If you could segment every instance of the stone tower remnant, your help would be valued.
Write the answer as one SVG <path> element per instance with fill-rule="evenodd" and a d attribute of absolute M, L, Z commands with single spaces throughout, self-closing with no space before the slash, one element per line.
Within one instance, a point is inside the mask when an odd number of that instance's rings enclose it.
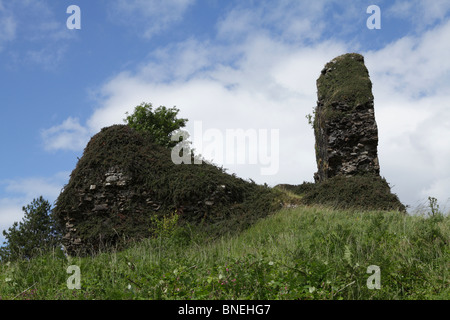
<path fill-rule="evenodd" d="M 316 159 L 318 170 L 314 175 L 315 182 L 321 182 L 338 175 L 348 176 L 367 173 L 379 175 L 380 170 L 377 153 L 378 139 L 378 131 L 374 113 L 374 98 L 372 92 L 372 84 L 369 77 L 369 73 L 364 63 L 364 57 L 356 53 L 349 53 L 337 57 L 326 64 L 317 81 L 318 101 L 315 110 L 314 125 Z"/>

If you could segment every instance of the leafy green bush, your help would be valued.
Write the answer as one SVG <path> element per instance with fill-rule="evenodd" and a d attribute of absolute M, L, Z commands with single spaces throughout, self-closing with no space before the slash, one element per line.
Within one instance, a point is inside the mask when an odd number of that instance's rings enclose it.
<path fill-rule="evenodd" d="M 174 132 L 185 126 L 187 119 L 178 119 L 177 115 L 179 111 L 176 107 L 168 108 L 161 106 L 152 111 L 153 107 L 151 103 L 143 103 L 138 106 L 136 106 L 134 112 L 130 115 L 126 113 L 127 116 L 124 120 L 128 126 L 138 131 L 142 131 L 150 133 L 156 143 L 169 148 L 174 147 L 177 143 L 177 141 L 172 141 L 171 137 Z"/>

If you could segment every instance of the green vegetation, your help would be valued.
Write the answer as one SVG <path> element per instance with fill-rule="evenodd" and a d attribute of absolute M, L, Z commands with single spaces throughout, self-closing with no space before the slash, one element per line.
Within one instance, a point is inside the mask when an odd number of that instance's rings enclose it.
<path fill-rule="evenodd" d="M 21 222 L 16 222 L 6 231 L 2 231 L 6 240 L 3 247 L 0 248 L 0 260 L 7 261 L 22 259 L 30 259 L 40 254 L 44 251 L 51 250 L 57 246 L 61 238 L 60 234 L 55 229 L 55 223 L 51 211 L 51 204 L 41 196 L 22 208 L 24 216 Z"/>
<path fill-rule="evenodd" d="M 174 165 L 170 160 L 170 152 L 166 132 L 155 133 L 151 127 L 134 128 L 130 125 L 117 125 L 104 129 L 92 138 L 52 211 L 49 204 L 41 198 L 24 208 L 26 219 L 10 228 L 7 238 L 11 243 L 2 252 L 0 263 L 0 299 L 255 299 L 449 299 L 450 217 L 441 213 L 436 198 L 429 198 L 429 215 L 408 216 L 385 180 L 377 176 L 334 177 L 318 184 L 307 183 L 297 186 L 283 185 L 273 188 L 256 184 L 226 173 L 224 169 L 205 162 L 200 165 Z M 100 185 L 111 166 L 120 168 L 120 174 L 129 178 L 126 191 L 136 196 L 120 211 L 115 203 L 105 213 L 85 215 L 86 208 L 81 208 L 77 235 L 88 243 L 97 236 L 112 240 L 109 247 L 98 247 L 87 256 L 67 256 L 51 240 L 59 236 L 53 226 L 64 232 L 66 211 L 76 208 L 95 183 Z M 381 289 L 368 289 L 368 266 L 378 266 L 381 271 Z M 71 277 L 67 272 L 69 266 L 78 266 L 81 272 L 81 289 L 69 289 L 67 284 Z M 135 116 L 141 112 L 145 123 L 156 121 L 150 105 L 137 106 Z M 155 113 L 172 122 L 176 120 L 177 110 L 158 109 Z M 158 210 L 149 209 L 148 200 L 158 205 Z M 129 116 L 129 123 L 142 123 Z M 119 242 L 127 240 L 126 247 Z"/>
<path fill-rule="evenodd" d="M 390 187 L 385 179 L 377 175 L 365 174 L 366 175 L 345 176 L 339 175 L 317 184 L 305 182 L 300 185 L 280 185 L 280 188 L 287 190 L 297 195 L 301 198 L 300 202 L 307 205 L 311 205 L 315 204 L 328 206 L 332 208 L 339 209 L 374 210 L 386 210 L 384 211 L 394 210 L 406 212 L 406 208 L 399 200 L 397 196 L 391 192 Z"/>
<path fill-rule="evenodd" d="M 0 299 L 449 299 L 450 217 L 438 214 L 429 217 L 402 215 L 397 212 L 374 211 L 337 210 L 316 206 L 300 206 L 294 209 L 284 209 L 275 214 L 261 220 L 243 232 L 220 237 L 214 241 L 205 241 L 205 232 L 188 226 L 173 229 L 170 220 L 158 224 L 160 232 L 157 237 L 140 242 L 123 251 L 111 251 L 84 258 L 65 257 L 59 251 L 32 259 L 0 264 Z M 68 290 L 66 283 L 70 275 L 65 272 L 70 265 L 79 266 L 81 271 L 81 290 Z M 379 266 L 381 271 L 381 289 L 369 290 L 366 285 L 368 277 L 367 268 L 371 265 Z"/>
<path fill-rule="evenodd" d="M 72 174 L 68 184 L 58 198 L 53 211 L 60 230 L 64 234 L 67 213 L 79 210 L 78 215 L 83 217 L 77 225 L 77 236 L 96 251 L 100 237 L 105 245 L 114 245 L 151 236 L 152 220 L 154 215 L 160 217 L 177 212 L 180 216 L 180 223 L 199 224 L 213 237 L 234 230 L 243 230 L 258 220 L 280 208 L 277 191 L 226 173 L 224 169 L 206 162 L 193 165 L 175 165 L 171 160 L 171 150 L 154 142 L 151 134 L 145 131 L 137 131 L 126 125 L 115 125 L 101 130 L 101 132 L 92 137 Z M 90 192 L 90 185 L 101 186 L 104 182 L 105 174 L 112 167 L 118 167 L 123 175 L 130 178 L 125 190 L 135 195 L 122 211 L 116 206 L 111 206 L 106 213 L 100 214 L 82 215 L 86 212 L 92 211 L 93 207 L 78 209 L 80 199 Z M 149 199 L 160 206 L 157 211 L 153 211 L 146 202 Z"/>
<path fill-rule="evenodd" d="M 175 146 L 179 141 L 171 141 L 172 135 L 179 129 L 183 128 L 188 120 L 183 118 L 178 120 L 177 116 L 179 111 L 176 107 L 168 108 L 161 106 L 157 108 L 153 112 L 153 107 L 151 103 L 146 103 L 144 102 L 135 107 L 133 114 L 129 115 L 127 111 L 124 121 L 127 125 L 136 130 L 146 132 L 151 134 L 152 140 L 162 146 L 170 148 Z"/>
<path fill-rule="evenodd" d="M 318 98 L 323 105 L 312 113 L 315 115 L 306 115 L 308 121 L 316 131 L 323 126 L 326 120 L 334 120 L 341 119 L 353 113 L 357 107 L 365 105 L 374 99 L 372 92 L 372 84 L 369 77 L 369 73 L 364 63 L 364 57 L 356 53 L 348 53 L 335 58 L 326 65 L 317 81 L 318 94 Z"/>
<path fill-rule="evenodd" d="M 326 73 L 321 75 L 317 81 L 318 91 L 318 96 L 320 100 L 324 99 L 324 107 L 327 108 L 334 102 L 344 102 L 352 107 L 364 104 L 369 101 L 373 100 L 372 90 L 372 85 L 370 80 L 368 71 L 364 64 L 364 58 L 360 54 L 352 53 L 342 55 L 334 59 L 325 66 Z"/>

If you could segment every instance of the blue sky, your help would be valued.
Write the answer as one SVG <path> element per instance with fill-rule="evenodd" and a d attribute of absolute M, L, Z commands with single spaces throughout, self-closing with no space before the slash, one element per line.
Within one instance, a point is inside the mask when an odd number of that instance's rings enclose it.
<path fill-rule="evenodd" d="M 204 129 L 214 129 L 224 132 L 229 129 L 279 130 L 279 170 L 275 175 L 263 176 L 255 164 L 224 164 L 229 170 L 244 178 L 271 185 L 282 183 L 297 184 L 311 180 L 316 170 L 313 133 L 304 116 L 316 106 L 315 82 L 326 62 L 345 52 L 358 52 L 364 55 L 373 85 L 376 118 L 379 131 L 379 156 L 381 172 L 404 203 L 413 207 L 425 203 L 428 196 L 435 196 L 442 204 L 450 199 L 450 143 L 450 2 L 445 0 L 381 1 L 305 1 L 131 0 L 63 0 L 0 0 L 0 103 L 2 115 L 0 130 L 1 157 L 0 162 L 0 231 L 22 218 L 22 207 L 41 195 L 53 202 L 68 179 L 89 138 L 103 127 L 122 122 L 126 113 L 145 100 L 155 105 L 178 106 L 181 116 L 189 119 L 187 129 L 192 135 L 194 122 L 201 121 Z M 81 8 L 81 30 L 68 30 L 66 8 L 75 4 Z M 381 29 L 369 30 L 365 24 L 370 15 L 366 11 L 371 4 L 381 8 Z"/>

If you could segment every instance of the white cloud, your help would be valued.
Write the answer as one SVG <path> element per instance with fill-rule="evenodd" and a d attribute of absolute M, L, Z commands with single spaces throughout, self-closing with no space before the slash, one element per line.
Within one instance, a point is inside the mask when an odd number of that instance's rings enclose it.
<path fill-rule="evenodd" d="M 421 194 L 424 200 L 431 196 L 437 199 L 441 205 L 448 205 L 450 202 L 450 196 L 448 192 L 450 189 L 450 176 L 445 176 L 447 177 L 438 178 L 433 181 L 427 188 L 421 191 Z M 444 208 L 443 206 L 442 209 L 446 212 Z M 447 206 L 446 210 L 450 209 Z"/>
<path fill-rule="evenodd" d="M 16 30 L 16 23 L 13 17 L 9 16 L 5 17 L 1 17 L 3 18 L 0 20 L 0 31 L 1 29 L 0 37 L 0 41 L 10 41 L 14 39 L 15 38 Z"/>
<path fill-rule="evenodd" d="M 131 112 L 134 106 L 143 101 L 151 102 L 155 105 L 177 106 L 181 109 L 180 116 L 189 119 L 187 128 L 192 138 L 194 121 L 202 121 L 204 130 L 219 129 L 224 135 L 227 129 L 280 129 L 280 170 L 277 176 L 261 176 L 259 166 L 228 164 L 223 165 L 244 178 L 251 178 L 260 183 L 266 182 L 270 184 L 285 183 L 294 183 L 311 180 L 315 169 L 313 133 L 305 118 L 315 105 L 316 97 L 315 82 L 325 62 L 346 51 L 343 44 L 328 42 L 312 47 L 296 47 L 265 37 L 258 37 L 237 49 L 243 53 L 242 58 L 234 63 L 235 67 L 220 63 L 222 58 L 207 53 L 220 51 L 213 47 L 205 47 L 197 51 L 195 45 L 179 44 L 184 50 L 182 54 L 168 55 L 158 63 L 163 68 L 167 65 L 167 69 L 156 69 L 156 73 L 167 72 L 173 69 L 186 70 L 178 72 L 172 81 L 161 80 L 154 76 L 155 70 L 153 61 L 136 73 L 125 72 L 119 74 L 104 85 L 100 94 L 105 98 L 103 104 L 96 110 L 87 123 L 89 128 L 96 129 L 116 123 L 121 123 L 126 111 Z M 201 60 L 204 56 L 209 57 L 193 69 L 192 61 Z"/>
<path fill-rule="evenodd" d="M 171 44 L 163 48 L 157 48 L 148 55 L 152 62 L 143 63 L 139 68 L 139 75 L 144 79 L 152 79 L 156 82 L 167 82 L 174 79 L 181 80 L 186 80 L 202 71 L 211 67 L 215 62 L 219 62 L 227 58 L 227 54 L 221 53 L 221 50 L 217 47 L 209 45 L 207 42 L 201 42 L 192 38 L 190 38 L 182 42 Z"/>
<path fill-rule="evenodd" d="M 2 46 L 6 43 L 15 39 L 16 35 L 17 23 L 15 19 L 11 13 L 7 10 L 5 8 L 2 3 L 1 1 L 0 3 L 0 51 L 2 50 Z"/>
<path fill-rule="evenodd" d="M 23 215 L 23 211 L 21 209 L 24 204 L 20 199 L 12 199 L 4 198 L 0 200 L 0 246 L 2 246 L 5 240 L 3 236 L 3 231 L 6 230 L 12 226 L 14 222 L 18 222 L 22 220 Z"/>
<path fill-rule="evenodd" d="M 0 185 L 2 188 L 2 192 L 3 198 L 0 198 L 0 247 L 3 243 L 4 239 L 1 232 L 8 229 L 13 223 L 21 221 L 23 217 L 22 207 L 30 203 L 34 199 L 42 195 L 47 200 L 52 204 L 58 197 L 62 188 L 68 182 L 70 172 L 60 172 L 50 177 L 37 177 L 23 178 L 12 180 L 4 180 L 0 181 Z"/>
<path fill-rule="evenodd" d="M 63 59 L 67 49 L 68 41 L 76 38 L 76 33 L 68 30 L 65 24 L 65 20 L 55 13 L 47 1 L 38 0 L 32 1 L 10 1 L 0 5 L 0 50 L 8 42 L 19 45 L 12 45 L 8 48 L 11 59 L 8 63 L 39 65 L 48 70 L 56 68 Z"/>
<path fill-rule="evenodd" d="M 117 0 L 109 4 L 110 13 L 112 20 L 132 28 L 141 35 L 146 38 L 150 38 L 162 31 L 165 30 L 182 19 L 183 15 L 189 6 L 193 4 L 195 0 L 167 0 L 163 1 L 155 0 Z"/>
<path fill-rule="evenodd" d="M 393 5 L 386 10 L 386 15 L 388 18 L 392 17 L 396 17 L 409 20 L 413 25 L 417 31 L 422 31 L 427 27 L 436 23 L 439 23 L 445 20 L 446 16 L 450 13 L 450 2 L 446 0 L 435 0 L 431 1 L 423 0 L 396 0 Z"/>
<path fill-rule="evenodd" d="M 42 66 L 46 70 L 54 70 L 59 64 L 63 59 L 67 51 L 67 45 L 62 45 L 55 49 L 51 47 L 46 47 L 36 50 L 28 50 L 25 56 L 23 60 L 34 65 L 35 64 Z"/>
<path fill-rule="evenodd" d="M 261 0 L 256 7 L 251 3 L 241 2 L 235 7 L 230 10 L 218 23 L 218 34 L 219 38 L 224 38 L 236 41 L 248 40 L 257 34 L 272 35 L 282 40 L 286 40 L 302 42 L 310 40 L 317 40 L 322 34 L 327 23 L 327 9 L 336 1 L 292 1 L 288 0 L 280 1 L 265 1 Z"/>
<path fill-rule="evenodd" d="M 299 184 L 304 180 L 311 181 L 316 170 L 313 133 L 304 117 L 316 106 L 316 81 L 324 64 L 336 56 L 349 51 L 348 45 L 339 41 L 311 41 L 320 38 L 320 33 L 310 37 L 308 46 L 293 39 L 289 32 L 280 35 L 281 27 L 274 33 L 268 32 L 258 19 L 266 15 L 266 21 L 282 21 L 281 8 L 287 13 L 284 25 L 295 28 L 294 15 L 282 5 L 288 2 L 272 6 L 273 12 L 231 10 L 217 25 L 218 42 L 201 42 L 193 38 L 153 51 L 137 71 L 122 72 L 106 82 L 100 90 L 101 102 L 84 127 L 76 120 L 73 131 L 82 133 L 95 132 L 105 126 L 122 122 L 126 111 L 130 112 L 143 101 L 151 102 L 155 105 L 177 106 L 181 109 L 180 116 L 189 119 L 187 128 L 192 134 L 194 121 L 202 120 L 204 130 L 214 128 L 223 132 L 227 129 L 280 129 L 280 172 L 274 176 L 260 176 L 258 166 L 224 165 L 239 176 L 270 184 L 283 183 Z M 404 203 L 414 205 L 426 195 L 445 197 L 450 174 L 450 167 L 446 162 L 450 155 L 448 115 L 450 96 L 450 61 L 447 57 L 450 47 L 450 21 L 418 35 L 405 37 L 374 51 L 363 52 L 373 84 L 376 118 L 379 130 L 379 155 L 382 173 Z M 72 135 L 58 143 L 58 133 L 65 133 L 63 124 L 52 131 L 55 143 L 48 143 L 56 149 L 70 144 L 81 148 L 82 143 L 68 143 Z M 320 3 L 304 12 L 312 14 L 307 20 L 314 24 L 323 14 Z"/>
<path fill-rule="evenodd" d="M 88 141 L 90 137 L 90 133 L 88 129 L 84 127 L 80 124 L 78 119 L 70 117 L 61 124 L 42 131 L 41 134 L 44 144 L 45 149 L 49 151 L 58 150 L 67 150 L 78 151 L 83 149 Z"/>
<path fill-rule="evenodd" d="M 49 1 L 42 0 L 26 1 L 23 0 L 19 1 L 9 1 L 7 4 L 8 11 L 14 16 L 17 22 L 17 39 L 27 41 L 36 45 L 39 44 L 63 40 L 73 39 L 74 33 L 66 28 L 64 16 L 61 18 L 60 14 L 54 12 L 49 4 Z"/>
<path fill-rule="evenodd" d="M 400 91 L 411 98 L 415 99 L 419 98 L 423 95 L 440 93 L 443 91 L 450 92 L 449 88 L 447 84 L 450 79 L 450 61 L 444 53 L 450 51 L 450 41 L 446 41 L 450 35 L 450 21 L 448 21 L 424 33 L 420 37 L 416 36 L 408 36 L 400 39 L 380 50 L 366 53 L 368 60 L 374 60 L 369 65 L 370 74 L 378 79 L 381 85 L 395 92 Z"/>
<path fill-rule="evenodd" d="M 447 160 L 450 155 L 450 148 L 448 137 L 450 137 L 450 102 L 450 89 L 448 85 L 450 78 L 450 62 L 447 56 L 450 46 L 448 40 L 450 36 L 450 20 L 418 36 L 409 36 L 398 40 L 377 51 L 373 51 L 365 53 L 366 61 L 373 84 L 376 116 L 379 129 L 379 148 L 381 168 L 387 179 L 397 185 L 394 189 L 405 203 L 414 205 L 431 195 L 445 201 L 450 195 L 445 187 L 450 177 L 450 167 Z"/>
<path fill-rule="evenodd" d="M 48 178 L 38 178 L 34 177 L 15 180 L 7 180 L 2 182 L 6 184 L 5 190 L 6 194 L 15 195 L 21 195 L 23 198 L 30 199 L 36 198 L 42 195 L 45 198 L 52 199 L 56 199 L 61 191 L 62 187 L 62 183 L 68 181 L 68 172 L 57 173 L 54 177 Z"/>

